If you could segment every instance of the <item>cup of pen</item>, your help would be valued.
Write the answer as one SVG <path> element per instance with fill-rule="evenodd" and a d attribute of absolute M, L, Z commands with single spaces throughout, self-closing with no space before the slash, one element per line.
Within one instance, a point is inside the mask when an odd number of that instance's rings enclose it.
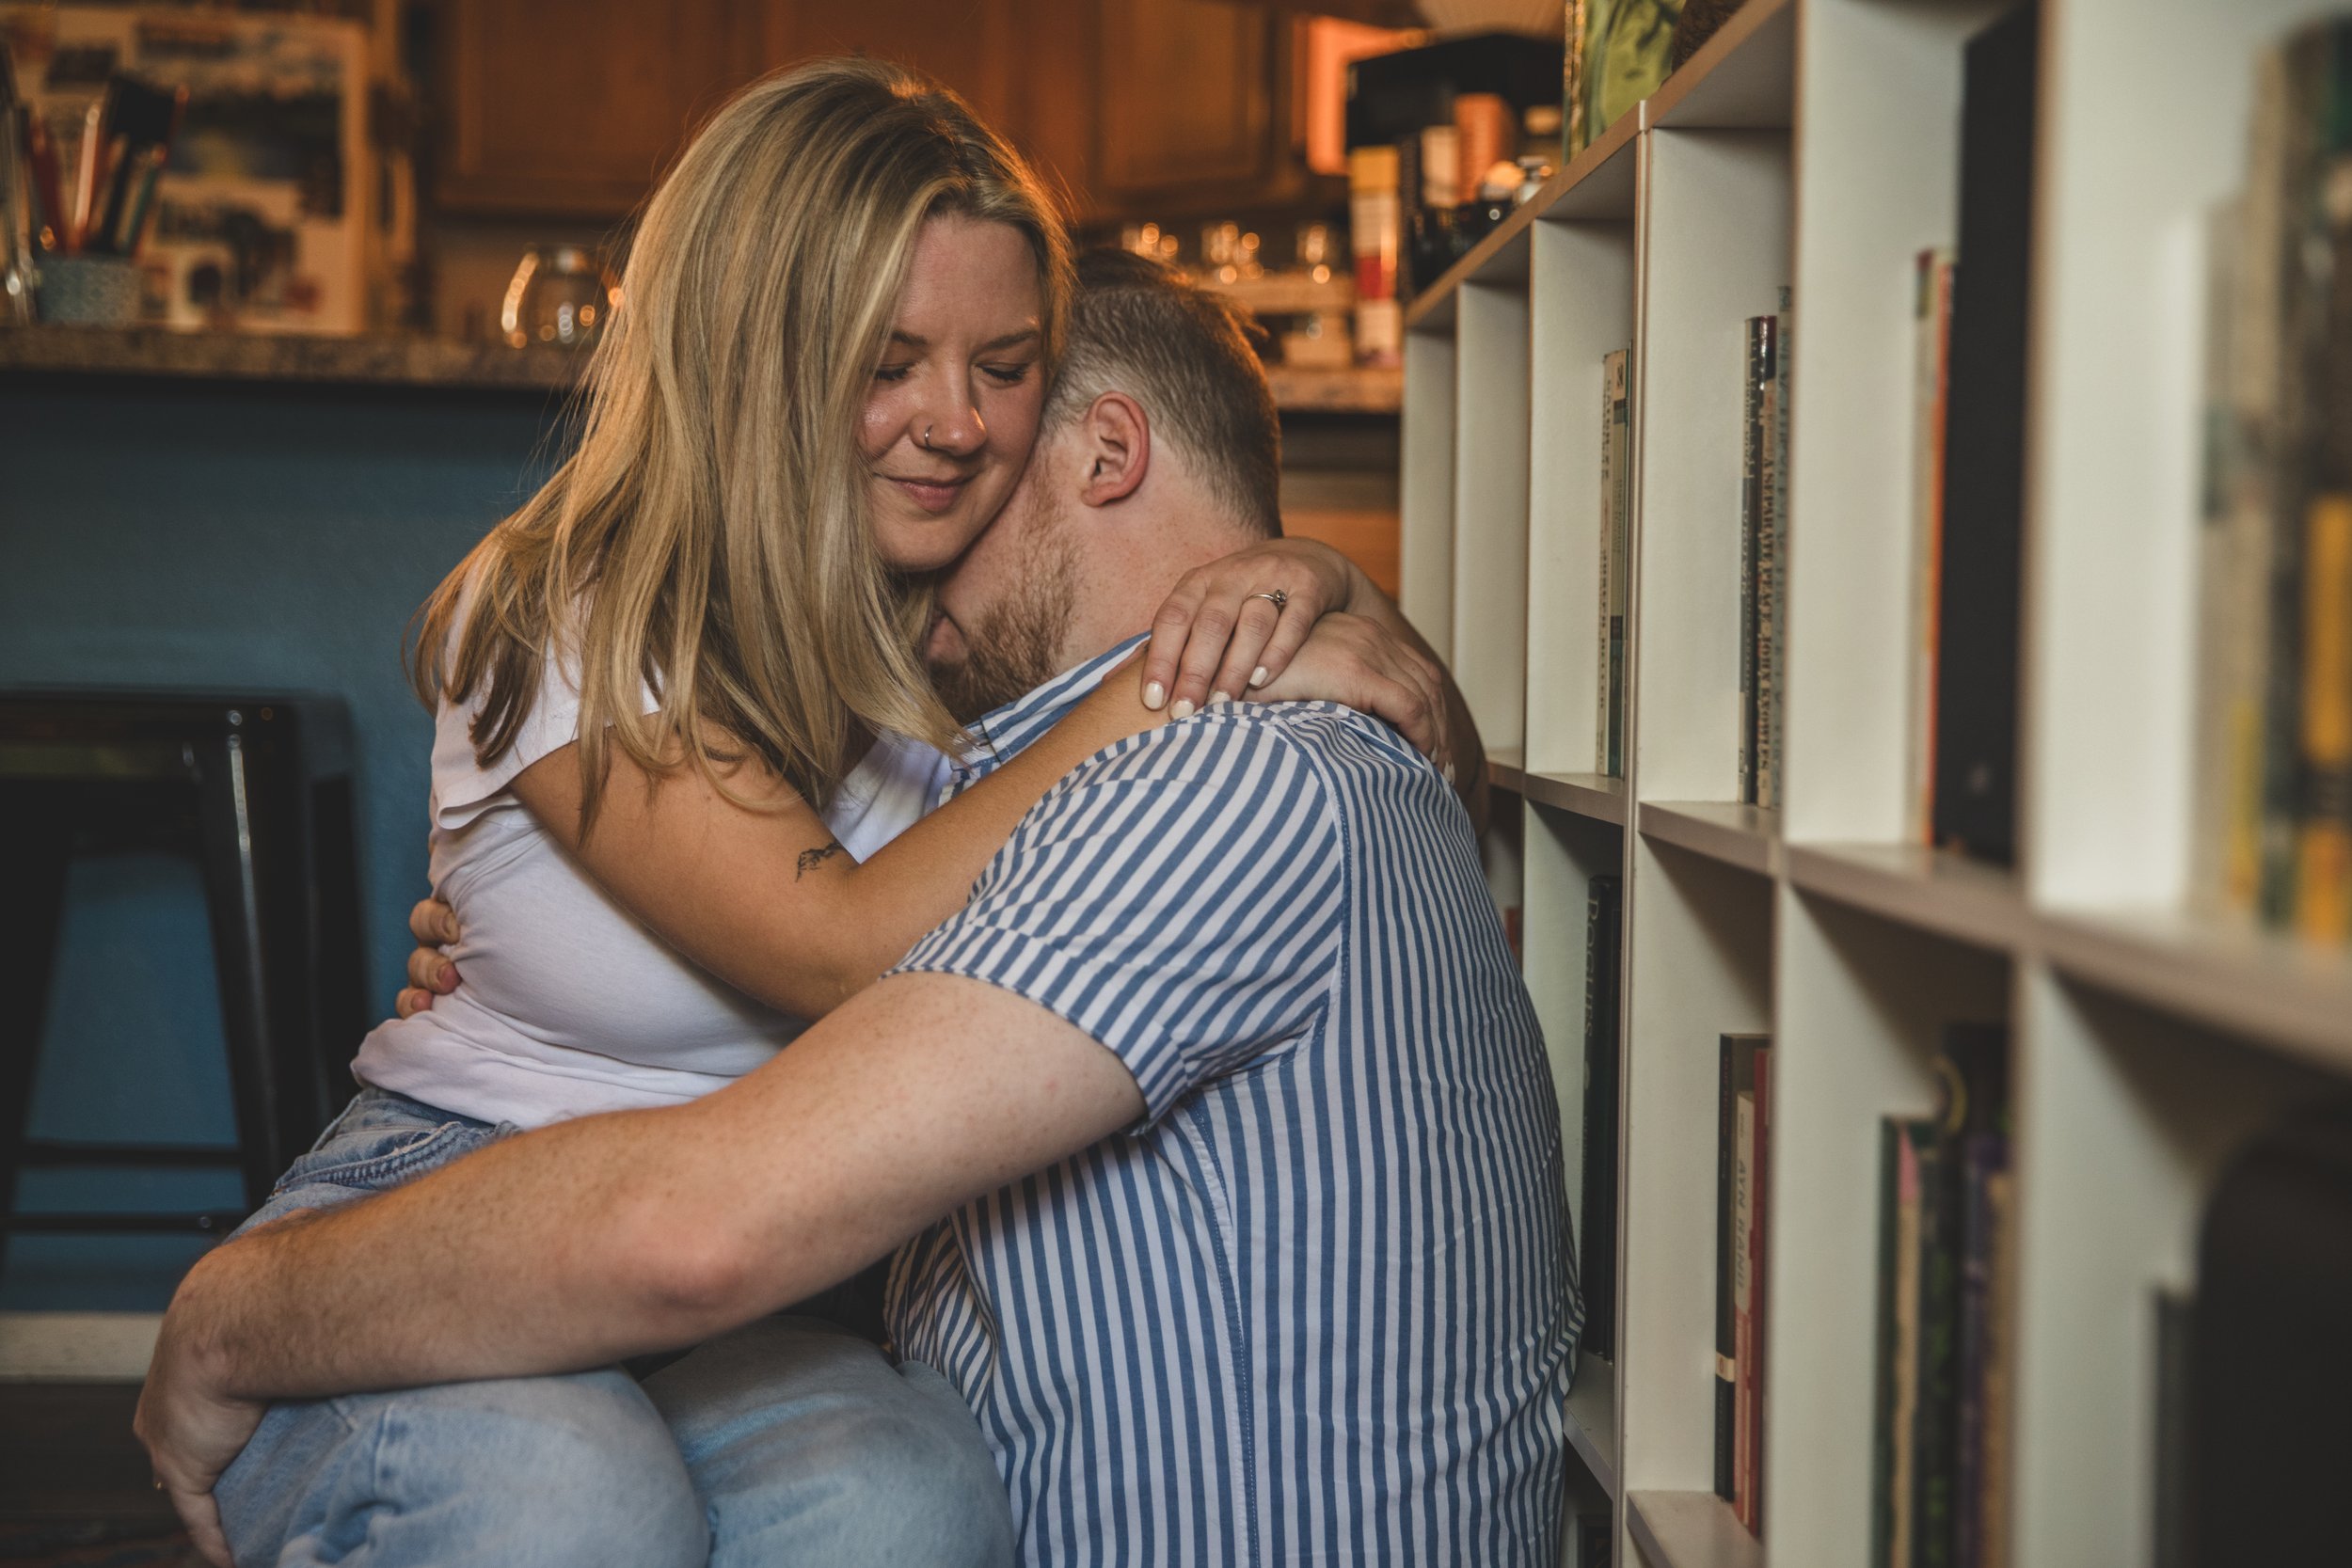
<path fill-rule="evenodd" d="M 186 87 L 160 87 L 119 73 L 108 79 L 103 97 L 88 105 L 72 179 L 68 182 L 56 144 L 35 117 L 21 117 L 36 214 L 31 229 L 42 241 L 33 264 L 40 319 L 53 324 L 119 326 L 139 321 L 143 309 L 142 270 L 135 257 L 156 210 L 157 184 L 186 103 Z"/>

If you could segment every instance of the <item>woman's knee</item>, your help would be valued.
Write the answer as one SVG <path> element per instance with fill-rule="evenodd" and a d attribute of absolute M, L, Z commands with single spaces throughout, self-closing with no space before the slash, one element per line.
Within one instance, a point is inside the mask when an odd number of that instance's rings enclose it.
<path fill-rule="evenodd" d="M 264 1561 L 360 1560 L 389 1568 L 416 1564 L 500 1564 L 503 1568 L 567 1568 L 582 1562 L 627 1562 L 653 1568 L 701 1568 L 707 1552 L 706 1515 L 666 1428 L 634 1384 L 616 1370 L 572 1376 L 486 1381 L 328 1401 L 343 1436 L 280 1511 L 282 1538 Z"/>

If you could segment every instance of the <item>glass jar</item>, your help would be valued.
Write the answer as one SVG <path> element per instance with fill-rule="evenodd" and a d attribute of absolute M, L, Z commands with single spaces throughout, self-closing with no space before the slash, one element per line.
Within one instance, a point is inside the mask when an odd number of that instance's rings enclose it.
<path fill-rule="evenodd" d="M 583 246 L 563 245 L 527 248 L 508 287 L 501 310 L 501 325 L 503 340 L 515 349 L 548 343 L 567 347 L 582 346 L 595 341 L 620 302 L 620 290 L 609 271 Z"/>

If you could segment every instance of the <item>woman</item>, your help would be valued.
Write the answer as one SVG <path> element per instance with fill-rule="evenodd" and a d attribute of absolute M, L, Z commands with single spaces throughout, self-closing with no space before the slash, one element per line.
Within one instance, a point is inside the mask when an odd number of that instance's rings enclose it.
<path fill-rule="evenodd" d="M 956 733 L 914 654 L 929 606 L 922 577 L 954 560 L 1003 505 L 1025 462 L 1064 316 L 1071 269 L 1060 228 L 1034 177 L 955 100 L 880 65 L 834 61 L 754 86 L 702 132 L 646 210 L 624 282 L 625 303 L 592 370 L 580 443 L 543 491 L 487 538 L 425 607 L 417 685 L 435 708 L 433 880 L 468 932 L 468 983 L 453 997 L 371 1034 L 354 1067 L 367 1087 L 256 1222 L 408 1181 L 516 1126 L 694 1098 L 758 1066 L 801 1027 L 872 980 L 952 909 L 1021 817 L 1069 767 L 1133 731 L 1132 700 L 1109 689 L 988 780 L 918 823 Z M 699 1560 L 698 1496 L 723 1560 L 754 1555 L 781 1520 L 809 1547 L 808 1451 L 785 1433 L 707 1419 L 714 1400 L 783 1409 L 815 1360 L 870 1375 L 880 1357 L 817 1331 L 757 1326 L 723 1346 L 638 1385 L 617 1370 L 273 1409 L 217 1492 L 239 1553 L 285 1561 L 287 1543 L 334 1537 L 362 1507 L 373 1544 L 406 1527 L 438 1533 L 408 1555 L 445 1561 L 452 1528 L 491 1560 L 537 1560 L 564 1515 L 596 1518 L 611 1497 L 564 1500 L 523 1540 L 499 1538 L 511 1512 L 453 1525 L 439 1494 L 391 1507 L 347 1483 L 351 1453 L 397 1431 L 409 1477 L 445 1473 L 460 1497 L 485 1429 L 601 1433 L 644 1497 L 628 1509 L 644 1539 L 593 1543 L 601 1560 Z M 951 1389 L 921 1367 L 882 1368 L 886 1386 L 859 1398 L 931 1426 L 961 1417 L 966 1444 L 931 1462 L 966 1465 L 985 1495 L 995 1478 Z M 1321 574 L 1275 556 L 1234 581 L 1297 591 L 1291 641 L 1328 598 Z M 1285 662 L 1263 628 L 1181 657 L 1191 674 Z M 1195 583 L 1184 608 L 1236 622 L 1243 591 Z M 983 1561 L 1009 1544 L 997 1519 L 952 1523 Z"/>

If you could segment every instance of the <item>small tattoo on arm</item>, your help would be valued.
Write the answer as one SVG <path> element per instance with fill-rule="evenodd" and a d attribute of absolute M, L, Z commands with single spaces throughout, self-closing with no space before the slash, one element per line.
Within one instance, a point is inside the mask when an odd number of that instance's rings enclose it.
<path fill-rule="evenodd" d="M 843 847 L 836 839 L 821 847 L 803 850 L 798 857 L 795 881 L 800 879 L 807 871 L 834 856 L 843 852 Z"/>

